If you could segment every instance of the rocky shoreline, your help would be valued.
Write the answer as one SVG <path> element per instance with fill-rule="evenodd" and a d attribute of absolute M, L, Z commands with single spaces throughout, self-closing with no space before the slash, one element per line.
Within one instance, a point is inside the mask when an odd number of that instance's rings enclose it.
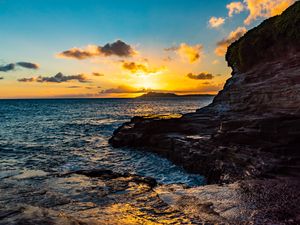
<path fill-rule="evenodd" d="M 155 152 L 182 166 L 188 171 L 195 172 L 205 176 L 209 184 L 221 184 L 220 191 L 236 184 L 251 195 L 253 203 L 252 216 L 245 215 L 245 223 L 264 224 L 300 224 L 300 208 L 297 203 L 300 199 L 300 154 L 299 150 L 300 142 L 300 9 L 300 2 L 296 2 L 281 15 L 268 19 L 229 47 L 226 58 L 233 71 L 232 76 L 226 83 L 223 90 L 215 97 L 212 104 L 193 113 L 187 114 L 179 118 L 160 118 L 159 116 L 150 118 L 135 117 L 115 131 L 110 143 L 115 147 L 132 146 L 143 150 Z M 212 209 L 219 203 L 212 200 Z M 226 201 L 233 196 L 229 195 L 222 200 Z M 256 47 L 249 48 L 254 42 Z M 277 203 L 284 199 L 284 203 Z M 259 205 L 264 205 L 264 210 Z"/>
<path fill-rule="evenodd" d="M 82 225 L 105 224 L 122 224 L 126 225 L 141 224 L 251 224 L 298 224 L 297 218 L 287 218 L 287 215 L 293 215 L 299 207 L 296 192 L 297 182 L 282 177 L 279 183 L 278 179 L 258 180 L 253 180 L 245 182 L 236 182 L 226 185 L 209 185 L 191 188 L 184 185 L 177 184 L 163 185 L 156 182 L 153 178 L 143 177 L 127 173 L 117 173 L 104 169 L 94 169 L 92 170 L 80 170 L 62 174 L 41 174 L 37 176 L 28 176 L 16 171 L 2 179 L 0 186 L 0 224 L 7 225 L 11 224 L 30 225 L 42 224 L 49 225 L 71 224 Z"/>

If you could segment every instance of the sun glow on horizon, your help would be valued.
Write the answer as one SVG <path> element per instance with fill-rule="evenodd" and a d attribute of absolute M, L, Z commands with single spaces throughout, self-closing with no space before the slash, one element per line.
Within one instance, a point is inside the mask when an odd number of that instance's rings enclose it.
<path fill-rule="evenodd" d="M 158 82 L 155 76 L 156 75 L 161 74 L 161 72 L 160 71 L 152 74 L 148 74 L 141 72 L 137 73 L 135 77 L 134 78 L 136 82 L 134 86 L 136 88 L 140 88 L 148 90 L 156 89 L 160 89 L 161 87 L 161 86 Z"/>

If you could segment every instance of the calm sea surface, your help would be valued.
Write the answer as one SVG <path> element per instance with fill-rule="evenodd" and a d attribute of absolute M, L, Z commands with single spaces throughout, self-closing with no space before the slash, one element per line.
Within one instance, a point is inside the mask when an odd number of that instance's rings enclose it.
<path fill-rule="evenodd" d="M 210 103 L 212 98 L 197 97 L 188 99 L 182 98 L 149 100 L 135 99 L 89 99 L 31 100 L 0 100 L 0 178 L 17 171 L 30 171 L 32 175 L 53 172 L 63 172 L 83 169 L 104 168 L 119 172 L 129 172 L 155 178 L 162 183 L 184 183 L 192 186 L 199 185 L 203 182 L 203 177 L 187 173 L 179 167 L 164 159 L 154 154 L 127 148 L 112 148 L 107 142 L 115 129 L 132 117 L 138 115 L 184 113 L 191 112 Z"/>

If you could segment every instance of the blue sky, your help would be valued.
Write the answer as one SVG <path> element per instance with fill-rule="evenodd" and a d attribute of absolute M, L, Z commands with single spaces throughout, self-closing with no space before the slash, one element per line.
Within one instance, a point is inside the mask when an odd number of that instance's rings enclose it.
<path fill-rule="evenodd" d="M 49 49 L 54 49 L 54 46 L 58 50 L 67 46 L 79 46 L 88 43 L 106 43 L 116 39 L 120 38 L 132 43 L 142 43 L 150 46 L 154 43 L 157 46 L 167 47 L 174 42 L 190 42 L 191 44 L 201 42 L 208 45 L 215 40 L 216 41 L 223 35 L 213 30 L 207 30 L 207 22 L 212 15 L 222 15 L 226 14 L 226 10 L 225 6 L 229 1 L 181 0 L 172 1 L 170 0 L 131 0 L 127 1 L 117 0 L 63 0 L 20 0 L 16 1 L 6 0 L 0 0 L 0 20 L 3 21 L 0 25 L 2 32 L 0 39 L 2 47 L 9 49 L 10 45 L 18 45 L 26 50 L 26 44 L 31 44 L 30 49 L 35 45 L 39 46 L 47 44 Z M 232 29 L 236 24 L 232 24 L 228 29 Z"/>
<path fill-rule="evenodd" d="M 83 47 L 90 44 L 103 45 L 114 42 L 119 39 L 129 44 L 139 51 L 141 57 L 152 59 L 156 67 L 162 66 L 162 62 L 158 62 L 159 57 L 168 56 L 163 49 L 185 43 L 191 46 L 199 44 L 203 45 L 203 59 L 196 65 L 181 65 L 187 68 L 191 67 L 191 72 L 198 73 L 203 71 L 216 74 L 221 74 L 223 83 L 230 75 L 230 70 L 227 66 L 223 56 L 217 56 L 214 52 L 217 42 L 227 37 L 230 32 L 241 26 L 248 29 L 259 23 L 261 18 L 248 25 L 244 25 L 243 21 L 249 13 L 245 10 L 228 19 L 226 5 L 232 1 L 222 0 L 214 1 L 206 0 L 90 0 L 0 0 L 0 45 L 1 49 L 0 56 L 0 65 L 21 61 L 33 62 L 40 65 L 39 71 L 19 70 L 12 71 L 9 76 L 0 72 L 0 77 L 4 77 L 6 81 L 1 81 L 0 85 L 11 80 L 10 85 L 14 85 L 12 81 L 24 76 L 28 77 L 38 75 L 52 75 L 58 72 L 69 74 L 91 72 L 91 68 L 107 71 L 111 77 L 118 72 L 113 69 L 109 69 L 107 64 L 101 62 L 97 64 L 88 60 L 68 60 L 58 59 L 55 54 L 74 47 Z M 217 29 L 209 29 L 208 22 L 212 16 L 226 18 L 226 22 Z M 103 79 L 103 85 L 107 88 L 119 85 L 114 79 Z M 218 63 L 211 65 L 216 59 Z M 15 84 L 17 87 L 22 84 Z M 189 73 L 188 69 L 184 72 Z M 96 82 L 101 84 L 100 80 Z"/>

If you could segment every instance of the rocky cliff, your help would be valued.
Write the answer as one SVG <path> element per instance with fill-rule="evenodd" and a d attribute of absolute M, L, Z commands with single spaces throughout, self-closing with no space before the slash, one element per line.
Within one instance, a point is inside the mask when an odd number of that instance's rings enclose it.
<path fill-rule="evenodd" d="M 212 104 L 193 113 L 184 115 L 180 118 L 161 119 L 157 117 L 146 118 L 136 117 L 115 131 L 110 141 L 114 147 L 127 146 L 143 147 L 144 150 L 153 151 L 166 157 L 190 171 L 205 175 L 208 183 L 226 183 L 241 182 L 254 184 L 258 183 L 266 188 L 270 179 L 279 184 L 284 179 L 296 181 L 299 188 L 300 148 L 300 2 L 296 2 L 281 15 L 267 20 L 257 27 L 251 30 L 243 37 L 229 47 L 226 57 L 228 64 L 233 69 L 232 76 L 226 83 L 223 90 L 215 97 Z M 286 212 L 285 216 L 275 219 L 287 224 L 286 218 L 290 218 L 293 221 L 300 221 L 298 217 L 300 211 L 299 206 L 293 206 L 293 202 L 300 199 L 297 188 L 288 192 L 295 192 L 292 198 L 285 208 L 269 209 L 273 213 L 265 212 L 265 217 L 274 217 L 275 212 Z M 276 192 L 276 184 L 273 191 L 262 187 L 263 194 Z"/>

